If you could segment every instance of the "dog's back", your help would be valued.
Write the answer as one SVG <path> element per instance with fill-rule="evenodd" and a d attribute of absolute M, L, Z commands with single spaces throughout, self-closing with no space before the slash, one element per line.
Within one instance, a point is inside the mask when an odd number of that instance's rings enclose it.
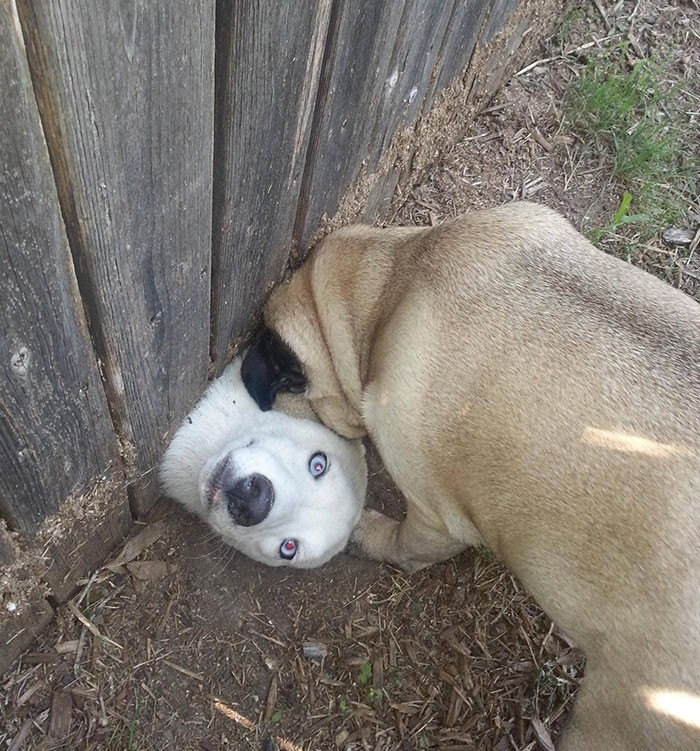
<path fill-rule="evenodd" d="M 412 569 L 450 556 L 481 540 L 496 552 L 555 621 L 588 654 L 586 676 L 573 721 L 561 747 L 567 751 L 697 750 L 700 746 L 700 462 L 700 306 L 663 282 L 597 250 L 554 211 L 524 203 L 473 213 L 434 228 L 388 229 L 349 227 L 329 235 L 288 283 L 274 291 L 266 307 L 266 322 L 301 361 L 308 380 L 307 394 L 321 419 L 343 435 L 366 429 L 407 500 L 407 516 L 401 524 L 367 512 L 353 537 L 369 555 Z"/>
<path fill-rule="evenodd" d="M 395 433 L 421 436 L 419 448 L 443 482 L 439 491 L 457 500 L 484 538 L 556 622 L 585 649 L 589 660 L 586 683 L 566 749 L 700 748 L 700 319 L 700 306 L 655 278 L 597 251 L 558 214 L 540 207 L 521 204 L 469 215 L 411 238 L 425 250 L 411 253 L 413 274 L 411 301 L 384 332 L 393 353 L 411 352 L 400 331 L 416 331 L 401 318 L 427 310 L 432 320 L 419 347 L 431 349 L 423 367 L 392 361 L 394 373 L 412 367 L 418 378 L 404 400 L 421 408 L 403 412 Z M 391 394 L 399 386 L 384 382 L 382 387 Z M 405 445 L 397 453 L 412 455 Z"/>

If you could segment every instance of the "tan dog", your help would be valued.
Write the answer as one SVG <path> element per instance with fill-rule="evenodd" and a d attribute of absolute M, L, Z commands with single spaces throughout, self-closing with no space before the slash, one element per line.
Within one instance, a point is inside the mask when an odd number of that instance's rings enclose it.
<path fill-rule="evenodd" d="M 470 544 L 485 544 L 497 554 L 552 618 L 587 654 L 586 674 L 572 720 L 558 747 L 563 751 L 699 751 L 700 740 L 700 305 L 656 279 L 595 249 L 559 215 L 543 207 L 522 203 L 467 215 L 434 228 L 375 229 L 358 225 L 335 232 L 319 244 L 303 267 L 273 292 L 264 310 L 268 331 L 244 366 L 244 382 L 258 403 L 271 402 L 277 390 L 306 388 L 306 395 L 324 423 L 348 438 L 368 432 L 409 505 L 402 523 L 366 510 L 354 536 L 368 555 L 412 570 L 456 554 Z"/>

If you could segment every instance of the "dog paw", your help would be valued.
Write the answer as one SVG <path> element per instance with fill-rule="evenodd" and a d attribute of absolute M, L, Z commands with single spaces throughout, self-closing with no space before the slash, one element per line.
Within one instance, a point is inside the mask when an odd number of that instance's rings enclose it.
<path fill-rule="evenodd" d="M 376 560 L 392 561 L 392 555 L 395 551 L 396 543 L 396 532 L 399 526 L 398 522 L 372 509 L 364 509 L 359 521 L 353 530 L 348 548 L 349 552 L 357 557 L 369 558 Z"/>
<path fill-rule="evenodd" d="M 372 559 L 376 557 L 371 555 L 367 548 L 367 541 L 370 535 L 372 520 L 384 516 L 378 512 L 371 509 L 364 509 L 359 520 L 353 530 L 344 552 L 356 558 L 365 559 Z"/>
<path fill-rule="evenodd" d="M 375 534 L 377 530 L 388 525 L 398 525 L 398 522 L 373 509 L 363 509 L 362 513 L 359 520 L 353 530 L 351 536 L 352 541 L 361 545 L 363 541 L 369 539 Z"/>
<path fill-rule="evenodd" d="M 351 538 L 346 545 L 344 552 L 349 555 L 355 558 L 367 560 L 369 558 L 364 549 L 356 542 Z"/>
<path fill-rule="evenodd" d="M 361 516 L 352 533 L 346 551 L 356 557 L 381 561 L 391 564 L 409 574 L 422 569 L 442 558 L 415 557 L 402 548 L 399 541 L 402 523 L 372 509 L 364 509 Z"/>

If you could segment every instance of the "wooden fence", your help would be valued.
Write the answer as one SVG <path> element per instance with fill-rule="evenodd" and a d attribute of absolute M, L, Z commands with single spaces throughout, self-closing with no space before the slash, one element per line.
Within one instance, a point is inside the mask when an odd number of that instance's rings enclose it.
<path fill-rule="evenodd" d="M 1 596 L 8 611 L 30 613 L 33 622 L 18 629 L 16 620 L 0 627 L 0 657 L 15 654 L 51 614 L 45 593 L 62 602 L 70 595 L 76 579 L 96 564 L 158 496 L 155 468 L 169 435 L 204 389 L 208 375 L 219 371 L 251 324 L 270 286 L 283 273 L 290 251 L 306 248 L 323 215 L 333 215 L 349 187 L 368 175 L 376 176 L 362 196 L 365 218 L 375 218 L 419 145 L 404 137 L 402 159 L 382 164 L 394 138 L 427 114 L 447 85 L 456 80 L 466 103 L 489 95 L 523 37 L 534 26 L 534 38 L 546 24 L 539 14 L 553 12 L 556 0 L 300 0 L 7 0 L 0 4 L 0 81 L 5 100 L 0 122 L 0 366 L 0 563 L 3 567 Z"/>

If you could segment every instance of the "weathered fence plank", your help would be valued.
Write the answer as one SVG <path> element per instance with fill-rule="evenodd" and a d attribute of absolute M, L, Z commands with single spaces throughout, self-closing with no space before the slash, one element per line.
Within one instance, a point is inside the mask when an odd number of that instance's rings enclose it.
<path fill-rule="evenodd" d="M 132 499 L 139 511 L 145 511 L 157 496 L 155 471 L 166 435 L 202 391 L 206 380 L 208 351 L 213 129 L 213 76 L 214 0 L 175 3 L 170 0 L 138 0 L 116 3 L 86 3 L 79 0 L 19 0 L 29 60 L 83 300 L 88 313 L 93 340 L 103 366 L 108 396 L 132 482 Z"/>
<path fill-rule="evenodd" d="M 423 101 L 422 110 L 426 115 L 434 101 L 436 94 L 447 86 L 468 65 L 480 34 L 487 14 L 492 4 L 491 0 L 455 0 L 438 58 L 439 62 Z"/>
<path fill-rule="evenodd" d="M 35 589 L 28 596 L 26 601 L 18 605 L 17 611 L 0 619 L 0 674 L 6 670 L 20 655 L 30 647 L 36 638 L 51 621 L 54 614 L 50 604 L 42 598 L 40 592 Z"/>
<path fill-rule="evenodd" d="M 453 5 L 425 4 L 420 1 L 411 5 L 410 19 L 404 27 L 400 46 L 414 51 L 413 14 L 417 14 L 422 23 L 418 49 L 424 52 L 405 59 L 405 63 L 393 68 L 389 80 L 402 80 L 401 96 L 405 106 L 389 108 L 388 117 L 377 117 L 377 127 L 367 148 L 369 156 L 365 161 L 364 170 L 370 174 L 376 170 L 379 178 L 374 180 L 362 217 L 363 221 L 373 221 L 387 209 L 396 185 L 406 176 L 406 165 L 411 165 L 416 143 L 405 146 L 401 154 L 392 154 L 397 164 L 378 170 L 381 158 L 387 154 L 391 140 L 400 129 L 410 127 L 418 117 L 428 115 L 438 93 L 450 84 L 468 65 L 490 8 L 491 0 L 454 0 Z M 306 228 L 305 240 L 313 230 L 313 224 Z M 440 16 L 433 16 L 439 6 Z M 401 57 L 395 56 L 397 63 L 401 63 Z M 418 84 L 412 84 L 411 80 L 418 80 Z"/>
<path fill-rule="evenodd" d="M 518 0 L 491 0 L 491 5 L 488 18 L 483 31 L 483 42 L 488 43 L 499 30 L 517 5 Z"/>
<path fill-rule="evenodd" d="M 41 579 L 49 586 L 52 596 L 59 602 L 64 602 L 71 597 L 76 587 L 76 581 L 84 578 L 103 563 L 106 555 L 127 535 L 133 523 L 128 503 L 107 503 L 110 496 L 115 500 L 120 496 L 107 486 L 98 490 L 98 496 L 92 499 L 88 496 L 85 500 L 89 504 L 91 500 L 99 504 L 100 514 L 91 515 L 86 521 L 77 517 L 73 526 L 66 524 L 65 519 L 61 520 L 63 528 L 60 535 L 50 535 L 47 547 L 51 550 L 49 565 Z M 89 523 L 89 533 L 84 529 Z"/>
<path fill-rule="evenodd" d="M 0 522 L 0 566 L 6 566 L 12 563 L 16 557 L 16 551 L 11 538 L 3 522 Z"/>
<path fill-rule="evenodd" d="M 379 41 L 384 44 L 391 44 L 391 51 L 383 87 L 382 96 L 376 106 L 366 114 L 371 128 L 365 161 L 367 171 L 373 172 L 397 128 L 414 121 L 421 110 L 423 99 L 433 76 L 442 41 L 451 18 L 449 3 L 437 3 L 432 0 L 413 0 L 404 5 L 402 17 L 393 39 L 384 39 L 380 32 Z"/>
<path fill-rule="evenodd" d="M 278 279 L 287 262 L 331 8 L 331 0 L 313 0 L 303 3 L 292 0 L 253 0 L 246 2 L 219 0 L 217 7 L 217 92 L 213 274 L 213 302 L 214 314 L 213 355 L 219 370 L 223 367 L 228 346 L 249 327 L 272 282 Z"/>
<path fill-rule="evenodd" d="M 446 59 L 452 76 L 468 62 L 485 15 L 485 0 L 473 2 L 436 3 L 432 0 L 409 0 L 401 4 L 388 0 L 359 0 L 341 3 L 336 25 L 329 34 L 329 47 L 312 138 L 312 147 L 305 174 L 302 201 L 295 230 L 295 241 L 302 249 L 307 246 L 322 216 L 333 214 L 346 189 L 362 170 L 373 173 L 397 129 L 413 122 L 438 90 L 438 79 L 443 86 L 450 81 L 442 72 Z M 385 185 L 382 192 L 391 192 Z"/>
<path fill-rule="evenodd" d="M 0 88 L 3 92 L 3 114 L 0 121 L 0 309 L 2 317 L 0 340 L 0 514 L 16 529 L 31 533 L 46 516 L 56 511 L 64 498 L 81 493 L 105 473 L 118 456 L 107 405 L 86 326 L 47 151 L 32 88 L 14 2 L 0 4 Z"/>
<path fill-rule="evenodd" d="M 324 212 L 334 213 L 342 194 L 361 168 L 364 149 L 369 139 L 378 98 L 393 94 L 389 72 L 392 49 L 402 20 L 404 4 L 383 0 L 359 0 L 355 2 L 339 2 L 329 34 L 313 129 L 294 234 L 294 242 L 303 251 Z"/>

